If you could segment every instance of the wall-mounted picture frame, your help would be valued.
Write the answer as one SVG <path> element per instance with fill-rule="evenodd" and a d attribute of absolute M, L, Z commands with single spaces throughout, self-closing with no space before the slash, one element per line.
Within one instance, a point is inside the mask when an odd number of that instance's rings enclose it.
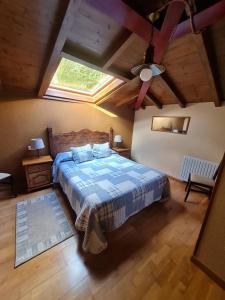
<path fill-rule="evenodd" d="M 190 117 L 181 117 L 163 116 L 153 116 L 152 119 L 151 126 L 151 130 L 153 131 L 157 131 L 170 133 L 179 134 L 187 134 L 190 122 Z"/>

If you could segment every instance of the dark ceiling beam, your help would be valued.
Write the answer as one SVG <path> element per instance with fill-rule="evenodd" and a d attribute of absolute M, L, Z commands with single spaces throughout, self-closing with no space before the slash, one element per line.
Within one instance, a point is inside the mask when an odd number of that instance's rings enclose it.
<path fill-rule="evenodd" d="M 149 91 L 149 93 L 148 91 L 144 99 L 144 100 L 146 99 L 148 101 L 152 103 L 157 107 L 160 109 L 162 109 L 163 106 L 161 102 L 157 99 L 155 95 L 153 95 L 153 93 Z"/>
<path fill-rule="evenodd" d="M 151 42 L 151 30 L 153 33 L 153 39 L 151 44 L 154 46 L 156 45 L 159 32 L 153 25 L 144 18 L 138 14 L 121 0 L 87 0 L 91 5 L 100 11 L 112 18 L 121 25 L 140 36 L 149 43 Z M 221 1 L 198 13 L 193 17 L 195 28 L 197 31 L 214 24 L 220 19 L 224 17 L 225 5 L 225 0 L 221 0 Z M 171 39 L 179 38 L 191 32 L 190 19 L 184 21 L 177 26 L 175 31 Z"/>
<path fill-rule="evenodd" d="M 154 49 L 154 53 L 153 62 L 159 64 L 160 64 L 164 54 L 168 47 L 170 40 L 171 37 L 173 33 L 174 29 L 177 25 L 185 8 L 185 4 L 181 2 L 174 2 L 169 5 L 163 22 L 162 27 L 159 34 L 157 39 L 157 43 Z"/>
<path fill-rule="evenodd" d="M 186 107 L 186 102 L 183 96 L 172 81 L 165 72 L 161 75 L 161 79 L 162 79 L 164 84 L 166 88 L 170 90 L 176 98 L 177 101 L 181 108 L 182 106 L 182 108 Z"/>
<path fill-rule="evenodd" d="M 131 75 L 130 74 L 126 74 L 118 70 L 115 70 L 115 72 L 111 70 L 106 70 L 101 67 L 101 63 L 93 58 L 87 55 L 85 55 L 79 52 L 73 47 L 69 44 L 66 44 L 61 52 L 61 56 L 65 58 L 76 62 L 86 66 L 90 68 L 94 69 L 112 76 L 116 78 L 120 79 L 126 82 L 130 81 L 131 77 Z"/>
<path fill-rule="evenodd" d="M 156 40 L 159 33 L 158 29 L 157 29 L 148 21 L 127 5 L 121 0 L 87 0 L 87 2 L 98 10 L 107 15 L 113 19 L 122 26 L 135 33 L 141 37 L 146 41 L 154 45 L 156 44 Z"/>
<path fill-rule="evenodd" d="M 225 16 L 225 0 L 222 0 L 217 3 L 204 10 L 193 16 L 193 20 L 196 31 L 199 31 L 209 26 L 214 24 Z M 183 36 L 192 32 L 190 24 L 190 20 L 189 19 L 185 21 L 184 21 L 177 26 L 175 31 L 171 39 L 174 39 L 179 38 Z"/>
<path fill-rule="evenodd" d="M 164 54 L 169 44 L 170 39 L 176 26 L 178 23 L 185 8 L 185 4 L 182 2 L 172 2 L 168 7 L 166 13 L 160 32 L 157 38 L 157 41 L 154 50 L 153 62 L 159 64 L 160 64 Z M 144 82 L 143 83 L 137 100 L 134 106 L 136 110 L 140 108 L 146 94 L 150 85 L 151 79 L 150 81 Z"/>
<path fill-rule="evenodd" d="M 137 36 L 133 33 L 129 33 L 129 36 L 124 39 L 125 38 L 120 39 L 120 40 L 116 48 L 117 49 L 110 53 L 107 53 L 107 57 L 104 60 L 103 65 L 103 69 L 107 70 L 118 58 L 135 40 L 135 36 Z"/>
<path fill-rule="evenodd" d="M 218 83 L 218 76 L 216 76 L 216 74 L 213 63 L 211 63 L 215 60 L 213 59 L 212 54 L 210 50 L 211 46 L 208 42 L 207 44 L 207 39 L 208 37 L 206 36 L 207 32 L 203 32 L 203 33 L 196 35 L 192 36 L 193 40 L 197 47 L 200 58 L 208 80 L 210 92 L 212 96 L 213 101 L 216 107 L 217 106 L 221 106 L 221 102 L 222 96 L 218 94 L 220 90 L 217 83 Z"/>
<path fill-rule="evenodd" d="M 42 98 L 45 94 L 45 93 L 56 70 L 60 61 L 60 54 L 63 47 L 66 41 L 69 32 L 71 28 L 74 21 L 74 15 L 77 10 L 80 6 L 81 0 L 69 0 L 67 8 L 60 28 L 55 42 L 52 48 L 52 50 L 48 61 L 47 68 L 46 68 L 39 88 L 38 89 L 38 96 Z"/>

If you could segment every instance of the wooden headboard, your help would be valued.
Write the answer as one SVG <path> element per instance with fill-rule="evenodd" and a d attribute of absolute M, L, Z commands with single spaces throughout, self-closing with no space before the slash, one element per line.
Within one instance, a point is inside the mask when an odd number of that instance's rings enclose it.
<path fill-rule="evenodd" d="M 112 147 L 113 139 L 113 130 L 114 129 L 110 128 L 109 132 L 106 132 L 92 131 L 88 129 L 83 129 L 79 131 L 75 132 L 74 131 L 66 133 L 53 133 L 53 129 L 51 128 L 47 128 L 48 139 L 49 139 L 50 154 L 54 159 L 56 155 L 56 154 L 60 152 L 67 151 L 69 150 L 71 146 L 82 146 L 89 143 L 91 144 L 98 143 L 102 143 L 109 142 L 110 146 L 111 147 Z"/>

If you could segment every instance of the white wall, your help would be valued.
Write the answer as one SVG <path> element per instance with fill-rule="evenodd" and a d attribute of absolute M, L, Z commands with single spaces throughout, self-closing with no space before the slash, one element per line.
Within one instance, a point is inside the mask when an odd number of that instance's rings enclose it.
<path fill-rule="evenodd" d="M 215 107 L 213 103 L 200 103 L 196 104 L 191 104 L 185 108 L 181 108 L 177 105 L 167 105 L 160 110 L 153 106 L 148 107 L 144 110 L 140 110 L 135 113 L 135 118 L 132 145 L 132 156 L 136 161 L 157 169 L 161 170 L 174 177 L 179 178 L 180 168 L 182 160 L 184 155 L 190 155 L 204 159 L 218 162 L 220 161 L 225 150 L 225 106 L 219 107 Z M 151 131 L 151 126 L 152 116 L 190 116 L 191 118 L 187 135 L 167 133 L 163 132 Z"/>

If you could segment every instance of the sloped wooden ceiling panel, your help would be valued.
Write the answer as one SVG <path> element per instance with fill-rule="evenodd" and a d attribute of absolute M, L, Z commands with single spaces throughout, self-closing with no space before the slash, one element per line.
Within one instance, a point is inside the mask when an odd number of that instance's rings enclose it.
<path fill-rule="evenodd" d="M 81 51 L 81 49 L 90 53 L 95 57 L 102 58 L 104 55 L 112 45 L 113 42 L 123 34 L 126 30 L 122 28 L 111 19 L 102 13 L 95 9 L 94 9 L 87 4 L 86 1 L 81 1 L 81 4 L 74 17 L 74 22 L 69 34 L 68 39 L 73 43 L 74 47 L 76 47 Z"/>
<path fill-rule="evenodd" d="M 189 35 L 174 41 L 171 43 L 165 55 L 163 60 L 163 64 L 166 67 L 166 71 L 171 78 L 178 89 L 184 94 L 186 99 L 190 102 L 205 102 L 212 101 L 210 95 L 209 86 L 207 78 L 204 67 L 201 62 L 198 50 L 193 38 L 192 34 Z"/>
<path fill-rule="evenodd" d="M 37 87 L 44 68 L 46 64 L 46 58 L 49 52 L 49 49 L 56 33 L 63 15 L 67 1 L 53 0 L 46 1 L 42 0 L 29 1 L 25 0 L 16 0 L 12 1 L 4 0 L 0 0 L 0 73 L 3 89 L 8 91 L 9 93 L 15 91 L 19 94 L 25 95 L 29 93 L 35 95 Z"/>

